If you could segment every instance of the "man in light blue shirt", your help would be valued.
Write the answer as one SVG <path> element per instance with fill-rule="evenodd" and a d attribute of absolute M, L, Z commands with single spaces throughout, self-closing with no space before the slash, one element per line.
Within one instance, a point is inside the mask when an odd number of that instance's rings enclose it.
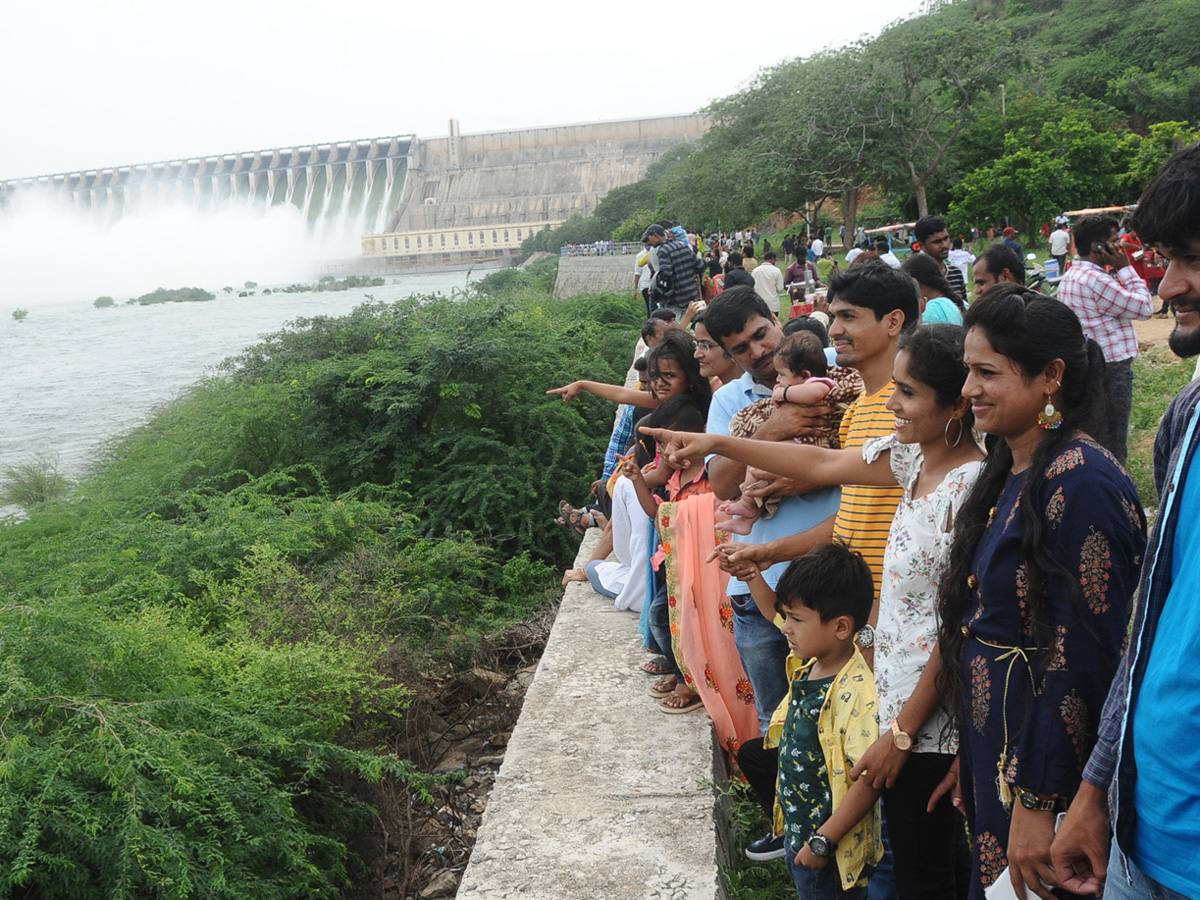
<path fill-rule="evenodd" d="M 713 394 L 706 431 L 715 434 L 728 434 L 730 421 L 737 412 L 754 402 L 771 395 L 775 382 L 774 353 L 783 333 L 776 317 L 751 287 L 735 287 L 720 293 L 705 313 L 705 324 L 710 334 L 742 368 L 745 373 Z M 757 608 L 743 579 L 734 577 L 728 588 L 733 607 L 735 645 L 753 688 L 760 727 L 765 735 L 771 714 L 789 689 L 785 668 L 788 646 L 780 630 Z M 798 486 L 785 479 L 776 479 L 775 494 L 783 499 L 774 517 L 756 519 L 749 536 L 731 535 L 732 542 L 762 545 L 803 533 L 811 537 L 808 547 L 829 540 L 840 500 L 840 489 L 828 488 L 800 494 Z M 811 429 L 816 412 L 794 404 L 782 404 L 754 435 L 759 440 L 789 440 Z M 747 473 L 745 465 L 715 455 L 707 460 L 710 483 L 721 500 L 735 497 Z M 773 559 L 764 556 L 762 576 L 773 589 L 792 557 Z M 744 575 L 747 570 L 745 563 L 739 569 Z"/>

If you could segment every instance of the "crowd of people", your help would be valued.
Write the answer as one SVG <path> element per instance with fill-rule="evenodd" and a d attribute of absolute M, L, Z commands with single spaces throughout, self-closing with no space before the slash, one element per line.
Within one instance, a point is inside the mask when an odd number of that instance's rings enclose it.
<path fill-rule="evenodd" d="M 637 248 L 636 244 L 627 242 L 621 243 L 611 240 L 598 240 L 593 242 L 583 243 L 566 243 L 560 250 L 560 257 L 628 255 L 634 253 Z"/>
<path fill-rule="evenodd" d="M 800 898 L 979 898 L 998 881 L 1023 898 L 1065 890 L 1123 898 L 1200 898 L 1200 753 L 1183 732 L 1200 708 L 1200 675 L 1189 654 L 1200 620 L 1188 558 L 1200 554 L 1200 480 L 1187 478 L 1200 434 L 1200 382 L 1193 382 L 1170 404 L 1154 449 L 1155 478 L 1162 497 L 1152 532 L 1125 464 L 1136 340 L 1131 323 L 1154 313 L 1115 220 L 1094 215 L 1075 224 L 1076 260 L 1054 299 L 1025 288 L 1021 253 L 999 242 L 974 261 L 972 299 L 943 220 L 926 216 L 914 228 L 921 249 L 897 266 L 876 250 L 858 252 L 843 271 L 812 272 L 804 247 L 796 271 L 827 284 L 828 312 L 780 321 L 777 283 L 772 304 L 756 280 L 728 282 L 700 304 L 708 264 L 671 222 L 650 227 L 645 240 L 657 253 L 633 388 L 581 381 L 548 392 L 569 401 L 584 390 L 620 404 L 592 506 L 560 509 L 564 525 L 603 527 L 601 543 L 586 566 L 565 572 L 639 616 L 651 697 L 666 715 L 705 712 L 773 825 L 744 852 L 756 860 L 783 858 Z M 1147 189 L 1130 225 L 1169 262 L 1158 294 L 1177 316 L 1169 346 L 1181 357 L 1200 356 L 1200 150 L 1200 144 L 1173 156 Z M 708 259 L 744 262 L 756 255 L 713 242 Z"/>

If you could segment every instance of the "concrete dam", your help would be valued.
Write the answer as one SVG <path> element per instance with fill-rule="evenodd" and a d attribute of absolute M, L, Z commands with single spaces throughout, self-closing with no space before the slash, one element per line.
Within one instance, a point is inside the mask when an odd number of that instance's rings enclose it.
<path fill-rule="evenodd" d="M 524 238 L 575 214 L 589 215 L 608 190 L 638 181 L 657 158 L 678 144 L 698 139 L 708 127 L 704 116 L 683 115 L 469 134 L 460 134 L 457 121 L 451 119 L 448 136 L 423 139 L 412 134 L 166 160 L 0 181 L 0 209 L 20 215 L 22 199 L 36 196 L 94 222 L 109 224 L 150 207 L 180 204 L 208 213 L 230 208 L 264 209 L 289 203 L 298 209 L 312 235 L 361 246 L 360 258 L 340 261 L 336 269 L 377 272 L 512 263 Z"/>

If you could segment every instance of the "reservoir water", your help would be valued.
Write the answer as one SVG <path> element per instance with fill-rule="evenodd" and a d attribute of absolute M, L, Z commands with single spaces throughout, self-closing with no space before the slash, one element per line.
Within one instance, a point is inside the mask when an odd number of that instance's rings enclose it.
<path fill-rule="evenodd" d="M 215 301 L 97 308 L 90 303 L 44 305 L 11 300 L 0 312 L 0 471 L 44 450 L 59 453 L 61 470 L 73 476 L 85 471 L 100 441 L 145 421 L 150 411 L 211 371 L 215 365 L 298 317 L 340 316 L 366 301 L 368 295 L 379 301 L 392 301 L 414 294 L 448 293 L 466 285 L 467 273 L 449 272 L 389 278 L 384 286 L 333 292 L 260 295 L 244 298 L 220 294 Z M 11 318 L 11 310 L 23 305 L 30 309 L 24 322 Z"/>

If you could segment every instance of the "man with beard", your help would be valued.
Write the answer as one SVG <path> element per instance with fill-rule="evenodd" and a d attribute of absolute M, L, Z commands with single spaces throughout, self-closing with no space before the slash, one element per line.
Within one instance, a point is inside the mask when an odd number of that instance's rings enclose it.
<path fill-rule="evenodd" d="M 1200 713 L 1200 669 L 1194 663 L 1194 640 L 1200 629 L 1200 473 L 1190 469 L 1200 443 L 1200 381 L 1191 381 L 1172 402 L 1163 418 L 1154 447 L 1154 470 L 1160 503 L 1142 572 L 1130 640 L 1099 721 L 1099 739 L 1083 772 L 1083 780 L 1052 847 L 1053 880 L 1076 893 L 1095 893 L 1104 885 L 1106 898 L 1200 898 L 1200 744 L 1186 737 Z M 1167 162 L 1142 195 L 1133 222 L 1139 236 L 1169 260 L 1158 294 L 1171 305 L 1177 321 L 1169 345 L 1180 357 L 1200 356 L 1200 143 L 1178 153 Z M 1109 821 L 1115 830 L 1110 844 Z"/>
<path fill-rule="evenodd" d="M 953 245 L 945 221 L 942 217 L 929 215 L 921 218 L 914 225 L 914 236 L 921 246 L 922 251 L 937 262 L 950 285 L 957 294 L 964 308 L 968 300 L 962 271 L 956 266 L 946 264 Z"/>

